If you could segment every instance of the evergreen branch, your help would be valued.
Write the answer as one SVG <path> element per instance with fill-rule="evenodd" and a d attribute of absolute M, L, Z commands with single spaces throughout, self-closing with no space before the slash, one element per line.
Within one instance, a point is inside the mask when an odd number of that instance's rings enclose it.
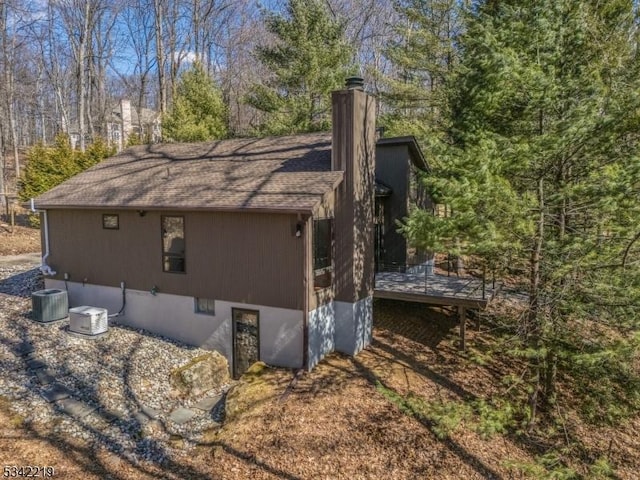
<path fill-rule="evenodd" d="M 625 268 L 626 263 L 630 250 L 634 243 L 640 239 L 640 230 L 633 238 L 626 248 L 622 259 L 622 267 Z"/>

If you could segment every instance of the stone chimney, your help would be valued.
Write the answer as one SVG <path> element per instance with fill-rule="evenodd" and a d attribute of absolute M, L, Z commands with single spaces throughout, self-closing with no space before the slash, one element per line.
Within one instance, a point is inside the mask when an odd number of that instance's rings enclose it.
<path fill-rule="evenodd" d="M 362 78 L 352 77 L 347 79 L 345 89 L 332 93 L 332 170 L 344 171 L 344 179 L 337 189 L 335 211 L 335 297 L 334 301 L 335 315 L 335 349 L 344 353 L 355 354 L 370 343 L 372 324 L 372 302 L 374 275 L 374 248 L 373 229 L 375 174 L 375 99 L 364 91 Z"/>
<path fill-rule="evenodd" d="M 121 133 L 120 137 L 119 150 L 122 150 L 127 144 L 129 136 L 132 130 L 132 125 L 131 102 L 128 100 L 122 99 L 120 102 L 121 124 Z"/>

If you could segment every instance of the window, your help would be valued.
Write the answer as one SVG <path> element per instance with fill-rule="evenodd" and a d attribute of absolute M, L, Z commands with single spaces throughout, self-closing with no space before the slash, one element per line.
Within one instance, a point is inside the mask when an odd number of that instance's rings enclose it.
<path fill-rule="evenodd" d="M 314 220 L 313 229 L 313 254 L 314 288 L 325 288 L 331 285 L 331 271 L 332 259 L 331 255 L 332 243 L 332 219 L 322 219 L 320 220 Z"/>
<path fill-rule="evenodd" d="M 119 229 L 119 216 L 116 214 L 103 214 L 102 219 L 103 229 Z"/>
<path fill-rule="evenodd" d="M 198 298 L 194 298 L 195 312 L 196 313 L 211 315 L 215 315 L 215 300 L 211 299 Z"/>
<path fill-rule="evenodd" d="M 185 248 L 184 225 L 184 216 L 161 216 L 162 228 L 163 262 L 163 272 L 181 273 L 185 273 Z"/>

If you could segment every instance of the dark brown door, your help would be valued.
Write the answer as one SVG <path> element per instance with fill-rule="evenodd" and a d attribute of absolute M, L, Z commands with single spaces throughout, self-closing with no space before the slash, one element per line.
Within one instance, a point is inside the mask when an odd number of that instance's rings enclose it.
<path fill-rule="evenodd" d="M 259 360 L 259 312 L 254 310 L 232 309 L 232 313 L 233 323 L 232 327 L 233 331 L 233 369 L 234 377 L 237 378 L 243 374 L 252 364 Z"/>

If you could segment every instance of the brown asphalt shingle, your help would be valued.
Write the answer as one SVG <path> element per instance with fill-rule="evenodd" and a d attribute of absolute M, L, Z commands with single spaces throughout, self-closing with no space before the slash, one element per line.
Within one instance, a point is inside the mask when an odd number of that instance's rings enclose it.
<path fill-rule="evenodd" d="M 237 139 L 202 143 L 145 145 L 131 148 L 94 166 L 38 197 L 35 201 L 38 208 L 87 207 L 210 209 L 268 209 L 298 211 L 311 211 L 318 202 L 342 180 L 344 172 L 330 171 L 331 155 L 331 133 L 320 133 L 258 139 Z"/>

